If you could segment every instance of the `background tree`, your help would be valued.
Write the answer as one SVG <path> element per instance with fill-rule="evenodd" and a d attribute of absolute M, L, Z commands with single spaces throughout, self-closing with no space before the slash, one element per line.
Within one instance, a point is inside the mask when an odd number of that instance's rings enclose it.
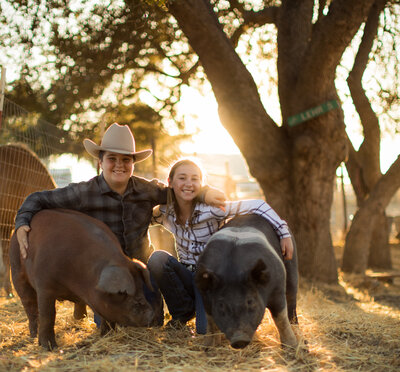
<path fill-rule="evenodd" d="M 176 156 L 179 142 L 188 137 L 182 133 L 183 119 L 175 114 L 174 104 L 179 101 L 180 91 L 161 79 L 157 81 L 165 92 L 159 97 L 152 95 L 148 86 L 149 74 L 162 73 L 157 64 L 164 64 L 165 54 L 160 53 L 162 44 L 173 37 L 174 28 L 169 25 L 163 12 L 150 12 L 148 4 L 137 1 L 132 1 L 123 6 L 101 2 L 97 4 L 85 1 L 70 6 L 69 2 L 51 1 L 23 2 L 18 1 L 2 2 L 1 22 L 9 32 L 0 34 L 5 54 L 15 51 L 11 39 L 19 46 L 20 54 L 9 57 L 21 66 L 20 79 L 14 83 L 7 97 L 36 115 L 30 127 L 35 127 L 39 123 L 56 123 L 59 133 L 65 138 L 64 145 L 57 148 L 57 153 L 68 152 L 72 149 L 68 144 L 78 143 L 72 150 L 79 155 L 86 156 L 81 143 L 84 138 L 99 134 L 102 120 L 113 120 L 130 125 L 134 132 L 138 148 L 148 147 L 157 143 L 158 152 L 170 158 Z M 181 133 L 174 136 L 173 142 L 164 127 L 165 111 L 169 118 L 174 117 L 174 124 Z M 140 94 L 147 93 L 152 106 L 143 103 Z M 39 144 L 41 131 L 36 131 Z M 181 55 L 174 62 L 180 64 Z M 175 144 L 166 148 L 164 143 Z M 18 128 L 26 126 L 26 120 Z M 18 132 L 8 138 L 16 138 Z M 141 163 L 137 168 L 146 168 Z M 166 80 L 169 74 L 163 73 Z"/>
<path fill-rule="evenodd" d="M 344 271 L 364 272 L 367 267 L 390 269 L 392 265 L 388 241 L 389 233 L 389 225 L 385 210 L 394 194 L 400 186 L 400 157 L 395 161 L 385 175 L 382 175 L 380 167 L 380 127 L 379 118 L 371 106 L 371 101 L 368 97 L 362 83 L 362 79 L 372 51 L 375 58 L 389 55 L 382 50 L 383 46 L 377 42 L 377 34 L 379 27 L 379 17 L 388 1 L 380 0 L 372 6 L 366 23 L 359 48 L 352 68 L 347 79 L 354 105 L 360 117 L 364 135 L 364 140 L 357 152 L 349 142 L 349 155 L 346 164 L 356 196 L 359 208 L 352 223 L 350 231 L 347 235 L 343 259 L 343 267 Z M 390 58 L 386 60 L 385 73 L 379 84 L 383 86 L 380 104 L 387 102 L 386 115 L 394 111 L 399 104 L 398 63 L 398 56 L 394 53 L 389 53 Z M 385 27 L 381 29 L 386 37 L 385 47 L 392 45 L 395 51 L 396 39 L 398 35 L 398 19 L 394 10 L 388 7 L 386 14 L 383 18 Z M 388 70 L 392 67 L 395 73 L 390 74 L 392 79 L 388 79 Z"/>
<path fill-rule="evenodd" d="M 239 1 L 177 0 L 149 2 L 131 1 L 93 4 L 85 1 L 71 9 L 63 1 L 32 2 L 8 1 L 19 11 L 28 14 L 29 30 L 24 45 L 38 45 L 38 40 L 42 40 L 43 59 L 38 65 L 26 63 L 23 72 L 26 82 L 19 82 L 14 88 L 15 98 L 38 106 L 38 112 L 45 112 L 57 122 L 72 130 L 91 127 L 85 115 L 89 111 L 104 115 L 104 103 L 112 96 L 128 107 L 144 97 L 160 116 L 162 124 L 171 117 L 182 127 L 183 121 L 175 110 L 184 84 L 193 85 L 207 77 L 218 103 L 221 121 L 233 138 L 247 161 L 251 173 L 257 179 L 269 202 L 292 225 L 298 244 L 301 275 L 334 283 L 337 279 L 337 268 L 329 229 L 330 213 L 336 168 L 348 156 L 349 144 L 341 107 L 293 127 L 288 125 L 288 118 L 331 100 L 339 101 L 336 85 L 338 68 L 344 52 L 365 29 L 364 25 L 375 0 Z M 256 43 L 263 54 L 276 57 L 276 76 L 273 69 L 264 72 L 264 76 L 250 73 L 250 53 Z M 277 84 L 281 118 L 273 119 L 274 101 L 261 96 L 261 79 L 268 77 Z M 49 39 L 36 37 L 47 27 Z"/>

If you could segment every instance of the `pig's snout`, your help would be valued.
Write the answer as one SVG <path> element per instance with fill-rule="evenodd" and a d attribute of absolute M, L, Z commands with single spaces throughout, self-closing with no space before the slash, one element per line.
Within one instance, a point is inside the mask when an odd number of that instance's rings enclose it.
<path fill-rule="evenodd" d="M 132 322 L 135 326 L 144 327 L 149 327 L 153 322 L 155 315 L 155 311 L 154 313 L 153 309 L 149 306 L 140 311 L 139 313 L 135 314 L 133 314 L 132 319 L 133 317 Z"/>
<path fill-rule="evenodd" d="M 234 348 L 237 349 L 241 349 L 246 347 L 250 342 L 251 341 L 243 340 L 239 340 L 234 342 L 230 345 Z"/>
<path fill-rule="evenodd" d="M 251 342 L 252 338 L 253 337 L 250 337 L 246 334 L 242 332 L 236 332 L 230 339 L 231 346 L 236 349 L 240 349 L 244 348 Z"/>

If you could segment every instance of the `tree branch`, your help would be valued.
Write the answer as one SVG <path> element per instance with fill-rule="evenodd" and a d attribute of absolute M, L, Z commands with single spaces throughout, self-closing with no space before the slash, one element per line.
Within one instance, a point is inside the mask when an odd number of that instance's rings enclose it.
<path fill-rule="evenodd" d="M 315 81 L 315 86 L 321 86 L 327 75 L 334 75 L 336 67 L 339 63 L 345 49 L 350 43 L 360 26 L 366 19 L 371 6 L 375 0 L 333 0 L 330 5 L 328 14 L 319 20 L 315 25 L 309 45 L 305 54 L 305 62 L 303 65 L 302 74 L 305 78 L 309 76 L 310 72 L 314 72 Z M 316 70 L 319 74 L 315 74 Z"/>
<path fill-rule="evenodd" d="M 357 201 L 357 205 L 360 206 L 362 202 L 366 198 L 368 194 L 370 189 L 366 185 L 364 181 L 363 173 L 363 169 L 359 161 L 357 152 L 354 148 L 349 138 L 347 138 L 348 144 L 348 157 L 345 163 L 347 171 L 351 180 L 352 185 L 356 196 Z"/>
<path fill-rule="evenodd" d="M 244 33 L 251 27 L 256 27 L 262 26 L 266 24 L 276 24 L 279 10 L 279 7 L 267 7 L 262 10 L 257 12 L 251 11 L 246 11 L 242 12 L 243 20 L 242 24 L 237 28 L 231 37 L 232 44 L 236 46 L 239 40 L 240 36 Z"/>
<path fill-rule="evenodd" d="M 379 16 L 386 4 L 387 0 L 377 0 L 372 6 L 364 29 L 364 33 L 358 50 L 352 70 L 347 79 L 348 84 L 355 107 L 360 117 L 364 132 L 364 140 L 359 150 L 359 165 L 364 169 L 363 176 L 366 185 L 370 191 L 381 176 L 380 165 L 380 133 L 379 120 L 374 112 L 362 86 L 362 77 L 369 61 L 369 57 L 377 31 L 379 24 Z"/>
<path fill-rule="evenodd" d="M 321 19 L 324 15 L 323 16 L 323 11 L 326 5 L 327 1 L 328 0 L 319 0 L 318 17 L 318 19 Z"/>

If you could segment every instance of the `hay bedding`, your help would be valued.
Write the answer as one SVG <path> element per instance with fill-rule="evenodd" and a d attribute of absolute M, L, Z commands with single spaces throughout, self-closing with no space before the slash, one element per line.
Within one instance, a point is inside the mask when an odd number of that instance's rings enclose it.
<path fill-rule="evenodd" d="M 300 285 L 298 310 L 300 326 L 298 332 L 301 336 L 301 346 L 294 352 L 280 350 L 278 334 L 267 312 L 252 344 L 243 350 L 233 350 L 225 340 L 221 346 L 205 350 L 202 346 L 203 336 L 195 335 L 193 321 L 187 328 L 180 330 L 160 328 L 149 329 L 141 328 L 120 328 L 104 337 L 100 337 L 89 311 L 89 318 L 81 321 L 74 321 L 72 304 L 68 302 L 57 303 L 56 336 L 59 347 L 55 352 L 47 352 L 38 346 L 37 339 L 30 340 L 26 315 L 18 298 L 10 299 L 0 298 L 0 371 L 211 371 L 257 371 L 400 371 L 400 278 L 390 284 L 355 276 L 340 276 L 340 286 L 321 285 L 317 287 L 304 281 Z M 391 302 L 377 302 L 374 298 L 392 298 Z M 400 248 L 396 246 L 396 255 L 400 258 Z"/>

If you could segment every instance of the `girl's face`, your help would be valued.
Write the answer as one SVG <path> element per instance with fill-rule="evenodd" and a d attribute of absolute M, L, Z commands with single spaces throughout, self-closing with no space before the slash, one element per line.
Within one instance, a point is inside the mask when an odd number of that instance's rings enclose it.
<path fill-rule="evenodd" d="M 108 185 L 115 191 L 120 190 L 128 185 L 129 178 L 132 176 L 134 165 L 133 159 L 131 155 L 127 155 L 110 152 L 106 151 L 103 156 L 103 160 L 99 160 L 100 166 L 103 172 L 104 177 Z"/>
<path fill-rule="evenodd" d="M 201 189 L 202 183 L 201 177 L 201 173 L 200 169 L 196 166 L 191 164 L 182 164 L 177 167 L 172 178 L 173 179 L 169 178 L 169 186 L 174 190 L 175 196 L 178 201 L 191 202 L 197 197 Z"/>

